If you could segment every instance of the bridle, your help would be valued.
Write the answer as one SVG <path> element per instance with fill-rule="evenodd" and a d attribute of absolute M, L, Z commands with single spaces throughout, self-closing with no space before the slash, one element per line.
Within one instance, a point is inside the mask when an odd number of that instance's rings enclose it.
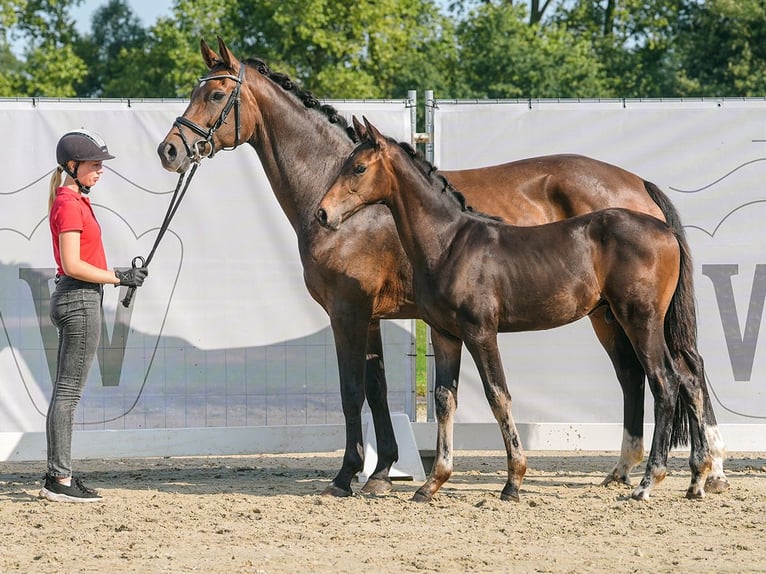
<path fill-rule="evenodd" d="M 245 65 L 241 62 L 238 76 L 227 74 L 201 78 L 199 82 L 221 79 L 230 79 L 236 82 L 236 85 L 216 122 L 208 129 L 182 116 L 177 117 L 173 125 L 177 128 L 180 137 L 184 144 L 188 157 L 196 163 L 200 162 L 203 156 L 201 151 L 206 143 L 210 146 L 210 151 L 205 157 L 212 157 L 215 152 L 215 146 L 213 140 L 213 135 L 225 122 L 233 107 L 235 116 L 235 138 L 234 145 L 228 149 L 233 150 L 240 144 L 240 133 L 241 129 L 240 114 L 240 94 L 244 76 Z M 205 139 L 190 144 L 185 135 L 182 127 L 186 127 Z"/>

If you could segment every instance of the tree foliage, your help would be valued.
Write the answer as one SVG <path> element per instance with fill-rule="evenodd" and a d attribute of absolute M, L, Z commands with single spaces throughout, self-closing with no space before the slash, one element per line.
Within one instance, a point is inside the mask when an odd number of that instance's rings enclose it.
<path fill-rule="evenodd" d="M 83 0 L 0 0 L 0 96 L 159 97 L 185 97 L 205 69 L 199 54 L 199 39 L 211 42 L 220 34 L 240 57 L 261 56 L 274 69 L 289 74 L 321 98 L 403 98 L 409 89 L 433 89 L 439 98 L 546 98 L 732 96 L 760 96 L 766 88 L 766 5 L 758 0 L 174 0 L 171 14 L 144 28 L 127 0 L 112 0 L 94 12 L 89 27 L 77 26 L 70 14 Z"/>
<path fill-rule="evenodd" d="M 487 2 L 470 13 L 460 26 L 459 33 L 461 43 L 460 68 L 466 74 L 467 97 L 514 98 L 598 97 L 606 95 L 606 72 L 602 67 L 589 40 L 572 33 L 564 26 L 554 25 L 542 26 L 539 22 L 529 25 L 525 7 L 509 7 L 502 3 Z"/>

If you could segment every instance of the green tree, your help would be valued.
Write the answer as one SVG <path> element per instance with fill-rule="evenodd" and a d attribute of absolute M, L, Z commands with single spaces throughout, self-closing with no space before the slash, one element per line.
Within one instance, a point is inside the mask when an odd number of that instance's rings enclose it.
<path fill-rule="evenodd" d="M 605 1 L 577 0 L 560 7 L 553 18 L 558 25 L 566 27 L 569 32 L 583 38 L 587 37 L 608 75 L 608 92 L 617 97 L 671 97 L 678 91 L 673 49 L 677 23 L 689 5 L 695 3 L 690 0 L 611 0 Z"/>
<path fill-rule="evenodd" d="M 502 98 L 604 97 L 609 95 L 606 74 L 588 38 L 572 33 L 563 25 L 534 23 L 529 25 L 525 6 L 510 6 L 508 2 L 495 2 L 487 1 L 471 11 L 458 27 L 458 38 L 460 46 L 460 68 L 466 79 L 468 92 L 459 96 Z"/>
<path fill-rule="evenodd" d="M 759 96 L 766 94 L 766 6 L 762 0 L 708 0 L 703 3 L 692 3 L 685 17 L 680 22 L 676 47 L 678 58 L 679 96 L 734 96 L 738 97 Z"/>
<path fill-rule="evenodd" d="M 125 0 L 110 0 L 107 4 L 97 9 L 92 17 L 90 34 L 75 43 L 75 51 L 88 65 L 88 74 L 77 87 L 78 94 L 82 96 L 94 96 L 117 97 L 124 95 L 119 93 L 110 93 L 108 87 L 113 79 L 121 77 L 129 65 L 125 58 L 132 49 L 142 47 L 146 44 L 147 34 L 138 17 Z"/>
<path fill-rule="evenodd" d="M 200 38 L 204 38 L 214 43 L 217 34 L 226 35 L 230 30 L 228 24 L 232 20 L 227 15 L 234 5 L 234 0 L 176 0 L 171 17 L 160 18 L 147 32 L 143 41 L 122 46 L 120 51 L 121 73 L 112 75 L 104 86 L 104 94 L 116 97 L 188 97 L 198 78 L 207 72 L 199 51 Z"/>
<path fill-rule="evenodd" d="M 16 26 L 18 19 L 18 13 L 24 6 L 26 0 L 0 0 L 0 68 L 3 72 L 0 76 L 0 97 L 9 97 L 17 94 L 16 82 L 21 76 L 23 63 L 16 57 L 11 48 L 12 39 L 10 32 Z"/>
<path fill-rule="evenodd" d="M 229 43 L 240 51 L 262 57 L 275 69 L 289 74 L 321 98 L 371 98 L 404 97 L 408 89 L 448 86 L 451 80 L 449 72 L 456 59 L 453 27 L 432 0 L 239 0 L 233 18 L 237 25 Z"/>
<path fill-rule="evenodd" d="M 75 85 L 83 79 L 87 73 L 86 64 L 74 51 L 73 44 L 79 38 L 70 14 L 71 7 L 79 4 L 80 0 L 27 0 L 21 7 L 18 16 L 16 31 L 20 39 L 25 39 L 24 59 L 25 63 L 11 79 L 14 86 L 21 94 L 30 96 L 71 97 L 76 95 Z"/>

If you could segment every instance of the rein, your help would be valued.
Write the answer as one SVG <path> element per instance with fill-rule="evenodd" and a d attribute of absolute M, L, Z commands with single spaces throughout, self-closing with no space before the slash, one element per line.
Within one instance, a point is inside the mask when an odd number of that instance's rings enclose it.
<path fill-rule="evenodd" d="M 132 264 L 134 268 L 139 266 L 148 267 L 160 242 L 168 228 L 172 219 L 176 212 L 180 203 L 184 196 L 199 165 L 199 162 L 195 162 L 191 170 L 187 172 L 180 174 L 178 181 L 160 229 L 153 245 L 148 255 L 145 259 L 141 256 L 134 257 Z M 130 287 L 126 295 L 121 302 L 125 308 L 129 307 L 137 287 Z M 182 190 L 181 188 L 185 178 L 185 183 Z"/>
<path fill-rule="evenodd" d="M 223 125 L 233 107 L 235 115 L 235 137 L 234 146 L 229 149 L 234 149 L 239 145 L 241 127 L 240 116 L 240 94 L 244 76 L 245 65 L 241 62 L 238 77 L 230 74 L 202 78 L 201 82 L 216 79 L 230 79 L 236 82 L 235 88 L 230 94 L 229 98 L 218 119 L 208 130 L 183 116 L 177 117 L 174 123 L 184 144 L 188 156 L 198 162 L 202 157 L 201 150 L 205 144 L 209 144 L 210 152 L 206 157 L 212 157 L 215 152 L 215 146 L 212 140 L 214 133 Z M 191 145 L 184 134 L 182 127 L 186 127 L 204 139 Z"/>

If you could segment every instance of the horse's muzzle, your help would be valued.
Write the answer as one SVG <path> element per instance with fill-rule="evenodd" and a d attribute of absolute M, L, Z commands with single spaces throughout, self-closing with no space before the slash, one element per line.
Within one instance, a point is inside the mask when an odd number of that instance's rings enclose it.
<path fill-rule="evenodd" d="M 178 147 L 171 142 L 165 140 L 158 145 L 157 152 L 161 161 L 163 168 L 169 171 L 177 173 L 183 173 L 189 168 L 190 160 L 186 153 L 178 154 Z"/>

